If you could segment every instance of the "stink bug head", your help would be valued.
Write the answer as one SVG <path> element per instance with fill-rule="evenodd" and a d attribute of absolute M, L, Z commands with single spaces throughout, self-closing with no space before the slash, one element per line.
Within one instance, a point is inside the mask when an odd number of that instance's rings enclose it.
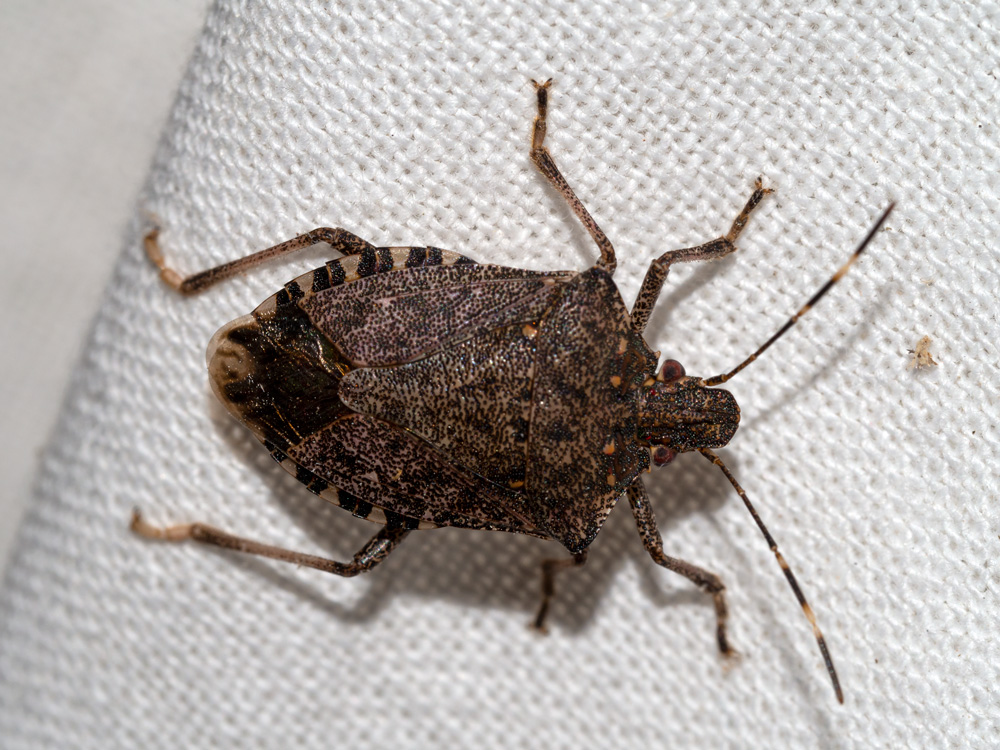
<path fill-rule="evenodd" d="M 732 438 L 739 424 L 740 410 L 733 395 L 725 390 L 706 387 L 700 379 L 682 375 L 669 382 L 657 380 L 642 389 L 638 404 L 637 437 L 640 443 L 651 446 L 653 462 L 659 466 L 668 462 L 678 453 L 699 449 L 724 447 Z"/>

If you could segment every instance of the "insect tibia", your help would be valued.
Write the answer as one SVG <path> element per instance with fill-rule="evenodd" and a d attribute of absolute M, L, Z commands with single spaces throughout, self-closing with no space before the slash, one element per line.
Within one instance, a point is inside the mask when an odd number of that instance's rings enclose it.
<path fill-rule="evenodd" d="M 675 453 L 704 448 L 724 447 L 731 440 L 739 424 L 740 410 L 732 394 L 725 390 L 705 388 L 698 379 L 684 376 L 672 382 L 655 382 L 643 388 L 638 401 L 637 436 L 640 442 L 666 448 Z"/>

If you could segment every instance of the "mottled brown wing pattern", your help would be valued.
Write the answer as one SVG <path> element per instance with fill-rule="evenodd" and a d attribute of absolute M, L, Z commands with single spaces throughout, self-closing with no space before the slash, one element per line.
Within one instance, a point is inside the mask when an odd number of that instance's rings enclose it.
<path fill-rule="evenodd" d="M 551 304 L 563 282 L 573 274 L 548 274 L 488 265 L 463 265 L 438 268 L 421 268 L 362 279 L 347 287 L 334 288 L 301 300 L 299 304 L 317 328 L 323 332 L 355 367 L 388 367 L 418 360 L 442 349 L 489 332 L 499 327 L 538 319 Z"/>
<path fill-rule="evenodd" d="M 250 314 L 226 326 L 214 338 L 209 349 L 211 379 L 219 399 L 263 441 L 277 461 L 312 491 L 362 517 L 391 527 L 410 528 L 450 525 L 543 535 L 523 513 L 523 500 L 514 489 L 492 483 L 431 445 L 426 435 L 408 431 L 400 414 L 360 415 L 341 399 L 340 390 L 347 375 L 364 384 L 366 374 L 385 375 L 400 367 L 358 368 L 358 362 L 395 364 L 394 358 L 413 359 L 412 367 L 449 367 L 449 359 L 464 358 L 470 372 L 483 357 L 482 347 L 471 346 L 468 337 L 491 338 L 497 325 L 541 316 L 568 273 L 553 280 L 537 273 L 475 264 L 461 256 L 431 248 L 376 248 L 331 262 L 292 281 Z M 521 434 L 519 467 L 523 475 L 525 434 Z M 506 328 L 529 342 L 520 323 Z M 374 383 L 377 391 L 385 393 L 384 384 Z M 406 338 L 407 331 L 426 334 Z M 348 285 L 349 294 L 337 294 Z"/>
<path fill-rule="evenodd" d="M 288 455 L 299 466 L 304 467 L 339 490 L 373 505 L 428 525 L 485 528 L 532 533 L 532 525 L 518 508 L 520 504 L 513 492 L 504 494 L 479 477 L 456 466 L 422 440 L 389 423 L 358 414 L 352 414 L 334 422 L 289 449 Z"/>
<path fill-rule="evenodd" d="M 456 344 L 417 361 L 389 368 L 364 368 L 350 371 L 341 383 L 340 397 L 344 404 L 355 411 L 398 425 L 432 444 L 454 464 L 468 469 L 502 488 L 523 492 L 535 357 L 535 340 L 538 328 L 531 324 L 519 324 L 493 330 L 476 338 Z"/>

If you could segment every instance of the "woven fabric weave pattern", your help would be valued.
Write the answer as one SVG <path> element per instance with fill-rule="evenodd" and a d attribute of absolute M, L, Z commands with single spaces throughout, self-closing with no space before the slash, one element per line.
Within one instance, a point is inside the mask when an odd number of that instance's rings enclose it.
<path fill-rule="evenodd" d="M 738 2 L 660 6 L 634 2 L 371 2 L 366 7 L 219 1 L 212 11 L 182 86 L 127 244 L 72 388 L 0 598 L 0 732 L 6 747 L 576 747 L 991 746 L 997 721 L 997 477 L 997 163 L 997 14 L 966 3 L 905 4 L 888 13 L 878 3 L 753 10 Z M 840 265 L 890 198 L 900 206 L 861 263 L 785 340 L 730 384 L 743 409 L 743 426 L 724 455 L 797 571 L 830 643 L 848 701 L 836 706 L 808 627 L 764 543 L 725 479 L 705 461 L 686 456 L 646 477 L 668 552 L 721 574 L 730 592 L 732 640 L 745 657 L 727 670 L 714 649 L 712 608 L 703 595 L 648 560 L 625 508 L 615 510 L 584 567 L 561 577 L 547 638 L 526 628 L 537 601 L 538 563 L 561 548 L 525 537 L 443 530 L 414 534 L 375 573 L 349 580 L 186 545 L 154 545 L 127 533 L 129 510 L 138 505 L 154 523 L 199 520 L 272 543 L 347 560 L 375 529 L 308 494 L 214 403 L 205 382 L 203 349 L 213 331 L 325 257 L 321 247 L 185 300 L 163 288 L 141 251 L 139 237 L 155 214 L 168 260 L 181 271 L 200 270 L 322 225 L 342 226 L 378 245 L 435 245 L 487 262 L 541 269 L 584 269 L 597 258 L 593 242 L 527 159 L 535 78 L 553 77 L 547 144 L 568 179 L 617 248 L 619 288 L 630 303 L 653 256 L 714 238 L 727 229 L 760 174 L 774 189 L 725 261 L 673 270 L 648 327 L 649 343 L 697 375 L 714 375 L 737 363 L 778 327 Z M 908 371 L 909 350 L 925 334 L 934 339 L 935 370 Z"/>

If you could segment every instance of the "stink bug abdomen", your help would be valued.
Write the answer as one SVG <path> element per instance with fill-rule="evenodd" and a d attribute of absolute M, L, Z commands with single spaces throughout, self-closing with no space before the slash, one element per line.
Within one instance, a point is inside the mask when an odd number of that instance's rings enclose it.
<path fill-rule="evenodd" d="M 643 545 L 657 564 L 685 576 L 713 597 L 719 649 L 728 655 L 726 589 L 716 574 L 665 554 L 640 475 L 653 464 L 662 466 L 682 451 L 699 451 L 723 471 L 754 516 L 812 625 L 839 700 L 843 699 L 827 646 L 794 576 L 741 487 L 712 449 L 727 444 L 738 427 L 740 412 L 733 395 L 717 388 L 751 362 L 799 319 L 844 274 L 888 215 L 888 210 L 850 260 L 778 333 L 730 373 L 707 379 L 688 377 L 678 362 L 668 359 L 659 370 L 642 333 L 672 263 L 718 258 L 730 254 L 751 213 L 769 191 L 760 182 L 725 236 L 695 247 L 667 252 L 652 262 L 630 312 L 611 278 L 617 263 L 614 248 L 564 178 L 544 145 L 549 81 L 536 84 L 538 111 L 532 133 L 531 159 L 572 208 L 598 245 L 601 259 L 587 272 L 540 272 L 478 264 L 460 255 L 430 247 L 375 247 L 343 229 L 320 228 L 254 255 L 184 278 L 165 265 L 152 231 L 145 246 L 167 284 L 184 293 L 194 293 L 266 260 L 321 242 L 345 255 L 291 281 L 251 313 L 220 329 L 209 346 L 208 367 L 213 390 L 226 408 L 261 440 L 278 462 L 312 492 L 383 527 L 347 564 L 265 545 L 199 523 L 158 529 L 134 514 L 131 527 L 144 536 L 172 540 L 191 539 L 349 576 L 374 568 L 414 529 L 447 526 L 520 533 L 560 541 L 574 557 L 542 562 L 542 601 L 534 624 L 542 629 L 558 570 L 583 564 L 589 547 L 619 497 L 627 494 Z"/>

